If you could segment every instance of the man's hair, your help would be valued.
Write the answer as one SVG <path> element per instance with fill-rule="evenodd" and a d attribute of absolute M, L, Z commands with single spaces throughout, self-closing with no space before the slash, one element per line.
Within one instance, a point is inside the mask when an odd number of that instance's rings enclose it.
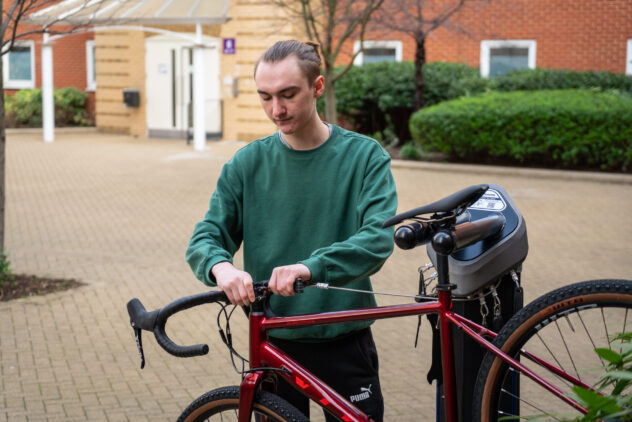
<path fill-rule="evenodd" d="M 283 60 L 292 55 L 296 57 L 300 68 L 303 74 L 307 77 L 310 86 L 320 74 L 321 59 L 318 50 L 318 44 L 310 42 L 303 42 L 296 40 L 286 40 L 277 42 L 266 50 L 257 61 L 254 68 L 254 73 L 255 77 L 258 66 L 261 62 L 270 63 L 275 63 Z"/>

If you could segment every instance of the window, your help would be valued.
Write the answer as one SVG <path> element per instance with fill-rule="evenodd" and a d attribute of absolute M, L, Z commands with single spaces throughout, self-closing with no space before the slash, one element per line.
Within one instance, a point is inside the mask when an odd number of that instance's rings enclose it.
<path fill-rule="evenodd" d="M 627 52 L 626 71 L 626 75 L 632 75 L 632 39 L 628 39 L 627 42 Z"/>
<path fill-rule="evenodd" d="M 355 57 L 354 62 L 355 65 L 361 65 L 365 63 L 371 63 L 387 61 L 402 61 L 402 41 L 364 41 L 363 44 L 364 47 L 362 52 Z M 356 41 L 354 44 L 354 54 L 360 49 L 360 41 Z"/>
<path fill-rule="evenodd" d="M 87 72 L 86 81 L 87 79 L 86 88 L 87 91 L 96 91 L 96 83 L 95 60 L 95 42 L 92 40 L 86 42 L 86 70 Z"/>
<path fill-rule="evenodd" d="M 10 89 L 27 89 L 34 88 L 35 84 L 34 61 L 34 41 L 22 41 L 16 43 L 8 53 L 3 56 L 3 73 L 5 88 Z"/>
<path fill-rule="evenodd" d="M 480 64 L 481 76 L 486 77 L 501 75 L 514 70 L 527 69 L 535 69 L 536 45 L 536 41 L 532 40 L 486 40 L 481 42 L 481 55 Z"/>

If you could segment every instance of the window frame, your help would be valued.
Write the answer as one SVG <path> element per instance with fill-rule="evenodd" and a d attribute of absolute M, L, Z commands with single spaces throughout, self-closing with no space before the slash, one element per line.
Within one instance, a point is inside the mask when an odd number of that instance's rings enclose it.
<path fill-rule="evenodd" d="M 10 51 L 3 55 L 2 59 L 3 61 L 3 73 L 4 89 L 31 89 L 35 88 L 35 42 L 32 40 L 21 40 L 14 43 L 14 47 L 28 47 L 30 50 L 30 66 L 31 74 L 29 80 L 13 80 L 9 78 L 10 72 L 9 59 Z"/>
<path fill-rule="evenodd" d="M 528 61 L 528 69 L 535 69 L 536 65 L 536 48 L 537 44 L 535 40 L 481 40 L 480 63 L 480 72 L 482 77 L 489 78 L 490 68 L 490 51 L 494 48 L 528 48 L 528 53 L 527 59 Z"/>
<path fill-rule="evenodd" d="M 91 92 L 96 91 L 97 85 L 96 79 L 95 60 L 95 40 L 87 40 L 86 43 L 86 89 L 84 90 Z M 94 78 L 91 77 L 94 75 Z"/>
<path fill-rule="evenodd" d="M 626 66 L 626 70 L 625 74 L 628 75 L 632 75 L 632 38 L 628 39 L 627 40 L 627 55 Z"/>
<path fill-rule="evenodd" d="M 403 45 L 401 40 L 364 40 L 362 44 L 364 48 L 395 48 L 395 62 L 402 62 L 402 55 Z M 355 56 L 353 64 L 360 66 L 364 64 L 364 51 Z M 360 41 L 358 40 L 354 42 L 354 55 L 360 50 Z"/>

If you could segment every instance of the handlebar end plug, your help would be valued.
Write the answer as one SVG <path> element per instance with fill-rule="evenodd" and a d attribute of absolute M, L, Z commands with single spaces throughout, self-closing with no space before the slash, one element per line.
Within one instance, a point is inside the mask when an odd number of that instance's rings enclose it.
<path fill-rule="evenodd" d="M 394 240 L 397 246 L 401 249 L 408 250 L 414 248 L 416 244 L 416 238 L 415 234 L 413 230 L 410 226 L 402 226 L 398 227 L 394 234 Z"/>
<path fill-rule="evenodd" d="M 433 236 L 432 243 L 432 247 L 438 254 L 447 255 L 451 254 L 454 250 L 455 246 L 455 241 L 452 235 L 445 231 L 439 231 Z"/>

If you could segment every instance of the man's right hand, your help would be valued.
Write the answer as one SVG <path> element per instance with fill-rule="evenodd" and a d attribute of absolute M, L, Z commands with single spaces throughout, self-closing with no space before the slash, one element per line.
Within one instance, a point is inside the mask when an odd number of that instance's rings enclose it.
<path fill-rule="evenodd" d="M 233 266 L 230 262 L 225 261 L 217 264 L 212 267 L 211 271 L 217 282 L 218 287 L 224 292 L 231 303 L 235 305 L 246 306 L 255 301 L 255 295 L 253 287 L 253 281 L 250 275 L 246 272 L 239 270 Z"/>

